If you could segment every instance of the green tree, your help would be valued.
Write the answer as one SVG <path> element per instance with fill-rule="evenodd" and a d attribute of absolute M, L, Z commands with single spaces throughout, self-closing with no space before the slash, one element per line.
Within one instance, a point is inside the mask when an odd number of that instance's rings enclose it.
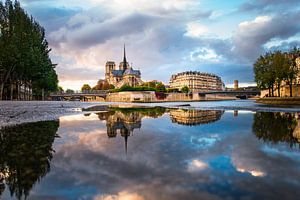
<path fill-rule="evenodd" d="M 90 91 L 91 89 L 90 85 L 88 84 L 84 84 L 81 89 L 82 92 L 86 91 Z"/>
<path fill-rule="evenodd" d="M 156 84 L 158 85 L 155 86 L 157 92 L 166 92 L 166 89 L 164 84 L 160 82 Z"/>
<path fill-rule="evenodd" d="M 287 58 L 282 52 L 278 51 L 277 51 L 273 54 L 272 65 L 273 69 L 274 67 L 275 73 L 275 80 L 277 88 L 278 96 L 279 97 L 281 96 L 280 92 L 281 86 L 282 81 L 287 77 L 287 73 L 289 65 L 289 62 Z"/>
<path fill-rule="evenodd" d="M 74 90 L 70 89 L 67 89 L 66 92 L 68 94 L 74 94 Z"/>
<path fill-rule="evenodd" d="M 275 71 L 272 65 L 271 66 L 272 60 L 272 55 L 271 53 L 267 53 L 264 55 L 259 57 L 254 64 L 254 74 L 255 80 L 257 84 L 258 88 L 263 89 L 268 89 L 269 91 L 269 96 L 274 96 L 274 92 L 275 76 Z"/>
<path fill-rule="evenodd" d="M 181 92 L 186 93 L 190 92 L 189 91 L 189 90 L 188 86 L 185 86 L 181 88 Z"/>
<path fill-rule="evenodd" d="M 295 47 L 287 54 L 286 54 L 288 61 L 288 65 L 285 79 L 287 82 L 289 86 L 290 93 L 290 97 L 292 97 L 293 96 L 292 89 L 293 84 L 295 81 L 299 73 L 299 69 L 297 65 L 296 60 L 299 56 L 300 58 L 300 49 L 299 49 Z"/>
<path fill-rule="evenodd" d="M 6 0 L 5 5 L 0 0 L 0 99 L 3 99 L 4 85 L 10 86 L 10 100 L 12 97 L 14 87 L 11 86 L 13 85 L 17 86 L 18 99 L 21 86 L 32 88 L 34 95 L 41 96 L 46 93 L 57 90 L 58 79 L 55 70 L 56 65 L 52 64 L 49 54 L 51 50 L 45 37 L 45 31 L 39 24 L 22 9 L 18 1 L 13 2 L 9 0 Z"/>

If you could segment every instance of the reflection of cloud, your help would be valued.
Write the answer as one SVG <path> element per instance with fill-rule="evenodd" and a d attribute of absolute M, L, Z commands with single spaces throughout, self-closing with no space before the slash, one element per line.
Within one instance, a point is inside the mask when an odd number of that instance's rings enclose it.
<path fill-rule="evenodd" d="M 251 174 L 253 176 L 258 177 L 262 177 L 266 175 L 264 172 L 255 170 L 251 170 L 240 168 L 236 168 L 237 170 L 238 171 L 243 173 L 247 172 Z"/>
<path fill-rule="evenodd" d="M 98 195 L 93 199 L 96 200 L 144 200 L 144 198 L 140 195 L 136 193 L 132 193 L 125 191 L 121 191 L 123 192 L 120 192 L 116 195 Z"/>
<path fill-rule="evenodd" d="M 184 199 L 206 199 L 211 200 L 229 198 L 236 194 L 241 194 L 236 199 L 252 199 L 256 197 L 260 199 L 291 199 L 300 194 L 298 189 L 299 181 L 299 161 L 290 157 L 279 155 L 274 156 L 262 150 L 263 143 L 256 138 L 251 132 L 252 114 L 246 114 L 233 118 L 231 113 L 225 113 L 219 122 L 201 126 L 190 127 L 180 126 L 175 127 L 165 116 L 158 119 L 151 119 L 143 120 L 141 131 L 137 132 L 130 140 L 128 155 L 124 155 L 124 139 L 120 137 L 110 139 L 104 134 L 100 135 L 88 130 L 96 130 L 106 133 L 106 125 L 99 126 L 99 121 L 75 121 L 78 127 L 73 128 L 73 124 L 62 123 L 58 133 L 63 139 L 66 134 L 72 134 L 76 137 L 75 141 L 66 140 L 64 145 L 59 148 L 55 148 L 56 153 L 51 164 L 51 173 L 34 190 L 34 194 L 51 194 L 53 200 L 59 194 L 65 195 L 72 191 L 76 191 L 73 197 L 68 198 L 63 195 L 63 199 L 77 199 L 84 198 L 97 200 L 132 199 L 138 200 L 147 199 L 179 200 Z M 191 138 L 200 143 L 209 144 L 209 141 L 201 141 L 205 138 L 217 140 L 210 148 L 195 148 L 195 144 L 190 143 Z M 246 172 L 252 175 L 246 176 L 239 172 Z M 287 153 L 291 153 L 289 148 L 285 148 Z M 79 126 L 87 128 L 78 130 Z M 274 189 L 277 193 L 269 193 Z M 300 158 L 295 152 L 294 157 Z M 292 179 L 296 184 L 290 183 Z M 229 160 L 220 159 L 225 157 Z"/>
<path fill-rule="evenodd" d="M 208 164 L 200 160 L 196 159 L 194 160 L 188 164 L 187 171 L 192 173 L 197 172 L 198 172 L 207 168 L 208 168 Z"/>

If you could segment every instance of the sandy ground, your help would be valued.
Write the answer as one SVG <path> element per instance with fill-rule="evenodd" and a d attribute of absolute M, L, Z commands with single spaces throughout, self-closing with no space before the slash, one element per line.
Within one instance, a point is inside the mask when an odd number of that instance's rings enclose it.
<path fill-rule="evenodd" d="M 0 101 L 0 127 L 9 125 L 13 125 L 22 123 L 52 120 L 58 119 L 61 116 L 81 113 L 83 108 L 91 107 L 97 105 L 108 105 L 115 104 L 125 106 L 155 106 L 171 107 L 175 108 L 179 108 L 183 105 L 190 104 L 190 107 L 184 106 L 185 109 L 205 109 L 240 110 L 244 110 L 256 112 L 256 111 L 273 112 L 300 112 L 300 107 L 272 107 L 259 104 L 252 100 L 237 100 L 235 101 L 217 101 L 211 102 L 207 101 L 203 102 L 182 102 L 154 103 L 139 103 L 135 104 L 129 103 L 121 103 L 99 102 L 74 102 L 62 101 L 63 102 L 50 101 Z"/>

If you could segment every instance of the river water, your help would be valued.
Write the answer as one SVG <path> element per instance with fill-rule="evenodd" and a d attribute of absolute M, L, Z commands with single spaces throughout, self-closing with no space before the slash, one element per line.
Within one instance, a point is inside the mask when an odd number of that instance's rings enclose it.
<path fill-rule="evenodd" d="M 300 195 L 300 120 L 298 112 L 260 112 L 237 110 L 194 110 L 155 108 L 140 109 L 136 108 L 113 108 L 105 112 L 92 112 L 62 117 L 58 120 L 25 124 L 0 130 L 0 199 L 53 199 L 132 200 L 146 200 L 161 199 L 165 200 L 200 199 L 298 199 Z"/>

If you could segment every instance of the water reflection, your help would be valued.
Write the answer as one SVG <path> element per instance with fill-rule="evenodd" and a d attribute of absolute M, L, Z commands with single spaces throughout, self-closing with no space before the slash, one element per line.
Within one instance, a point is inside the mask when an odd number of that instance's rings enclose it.
<path fill-rule="evenodd" d="M 6 184 L 11 195 L 16 197 L 18 199 L 27 198 L 28 195 L 34 184 L 39 181 L 50 171 L 50 161 L 54 152 L 52 147 L 59 125 L 59 121 L 50 121 L 46 122 L 31 123 L 18 126 L 0 129 L 0 197 L 5 190 Z"/>
<path fill-rule="evenodd" d="M 257 138 L 261 139 L 266 142 L 278 143 L 279 142 L 286 142 L 292 147 L 300 143 L 300 127 L 299 118 L 297 113 L 272 113 L 263 112 L 254 114 L 253 131 L 257 137 Z"/>
<path fill-rule="evenodd" d="M 6 194 L 12 188 L 21 188 L 12 190 L 16 197 L 27 196 L 31 189 L 29 199 L 90 199 L 94 200 L 129 199 L 143 200 L 162 199 L 168 200 L 191 199 L 206 199 L 210 200 L 229 199 L 293 199 L 300 194 L 299 188 L 300 184 L 300 150 L 292 147 L 299 143 L 299 130 L 298 115 L 290 113 L 262 113 L 240 112 L 205 111 L 166 109 L 157 107 L 144 109 L 130 108 L 112 108 L 107 111 L 75 116 L 67 116 L 60 120 L 60 126 L 57 133 L 62 137 L 53 143 L 58 126 L 58 122 L 41 122 L 2 130 L 0 144 L 1 154 L 6 156 L 0 160 L 1 173 L 0 178 L 0 192 Z M 50 168 L 51 159 L 51 172 L 38 184 L 32 189 L 33 184 L 40 181 Z M 13 175 L 17 181 L 22 179 L 12 187 L 9 181 Z M 124 145 L 127 152 L 127 142 L 130 142 L 128 154 L 124 154 Z M 24 157 L 28 158 L 32 157 L 30 164 L 26 163 Z M 52 145 L 56 151 L 52 160 Z M 24 183 L 26 178 L 29 186 L 25 188 Z M 22 150 L 23 142 L 25 144 L 27 151 Z M 8 173 L 19 169 L 18 173 Z M 10 145 L 17 147 L 9 149 Z M 42 153 L 37 153 L 42 149 Z"/>
<path fill-rule="evenodd" d="M 219 120 L 224 112 L 225 111 L 217 110 L 190 110 L 176 109 L 172 109 L 170 112 L 170 119 L 171 117 L 173 123 L 177 123 L 183 125 L 189 126 L 193 126 L 203 124 L 212 123 Z"/>

